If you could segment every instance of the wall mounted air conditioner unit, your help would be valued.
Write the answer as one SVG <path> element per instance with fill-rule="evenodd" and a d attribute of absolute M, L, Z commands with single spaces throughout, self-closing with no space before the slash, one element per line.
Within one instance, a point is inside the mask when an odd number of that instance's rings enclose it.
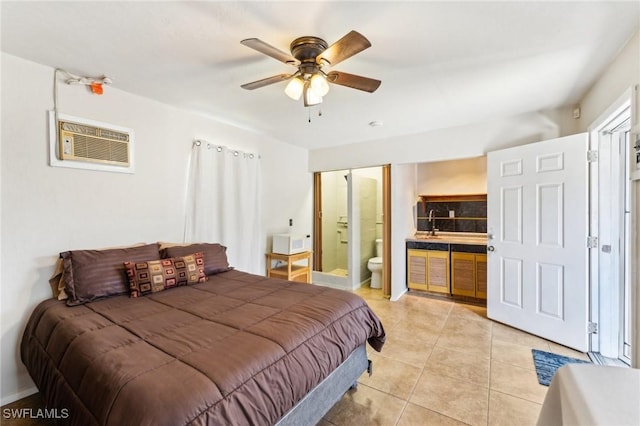
<path fill-rule="evenodd" d="M 53 110 L 50 114 L 50 165 L 57 167 L 67 167 L 127 173 L 134 173 L 133 151 L 134 133 L 132 129 L 82 118 L 70 116 L 65 114 L 58 114 L 57 119 Z"/>

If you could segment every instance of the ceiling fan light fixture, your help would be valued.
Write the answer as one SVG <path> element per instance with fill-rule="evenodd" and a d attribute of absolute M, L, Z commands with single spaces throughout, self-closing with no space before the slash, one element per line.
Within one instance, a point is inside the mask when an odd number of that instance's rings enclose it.
<path fill-rule="evenodd" d="M 356 31 L 352 30 L 337 41 L 330 45 L 323 39 L 313 36 L 298 37 L 290 43 L 290 54 L 283 51 L 257 38 L 247 38 L 240 43 L 285 64 L 297 67 L 296 71 L 292 74 L 280 74 L 241 85 L 243 89 L 252 90 L 284 81 L 288 82 L 284 92 L 292 99 L 297 100 L 303 97 L 305 107 L 321 104 L 324 96 L 328 94 L 330 87 L 329 83 L 372 93 L 380 86 L 381 81 L 358 75 L 341 72 L 334 70 L 327 73 L 322 69 L 326 67 L 332 67 L 370 47 L 371 43 L 361 34 Z"/>
<path fill-rule="evenodd" d="M 303 92 L 305 85 L 303 81 L 300 77 L 292 78 L 285 88 L 285 94 L 289 97 L 294 100 L 299 100 Z"/>
<path fill-rule="evenodd" d="M 310 84 L 311 83 L 309 83 L 305 85 L 304 90 L 304 106 L 306 107 L 313 106 L 319 104 L 323 102 L 322 96 L 319 96 L 312 88 Z"/>
<path fill-rule="evenodd" d="M 325 76 L 321 72 L 317 72 L 311 77 L 310 82 L 310 87 L 312 91 L 320 97 L 325 96 L 329 91 L 329 85 Z"/>

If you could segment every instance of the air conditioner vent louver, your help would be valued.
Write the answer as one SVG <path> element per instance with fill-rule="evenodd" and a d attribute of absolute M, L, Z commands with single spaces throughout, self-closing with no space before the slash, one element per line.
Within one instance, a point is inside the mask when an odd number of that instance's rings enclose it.
<path fill-rule="evenodd" d="M 73 153 L 75 157 L 79 157 L 90 160 L 98 160 L 111 162 L 115 162 L 119 164 L 128 164 L 128 143 L 112 141 L 105 142 L 101 139 L 89 137 L 82 135 L 75 135 L 73 141 Z"/>
<path fill-rule="evenodd" d="M 85 125 L 67 121 L 59 120 L 59 138 L 60 144 L 59 151 L 61 160 L 87 161 L 126 167 L 129 166 L 130 138 L 129 134 L 110 129 Z"/>

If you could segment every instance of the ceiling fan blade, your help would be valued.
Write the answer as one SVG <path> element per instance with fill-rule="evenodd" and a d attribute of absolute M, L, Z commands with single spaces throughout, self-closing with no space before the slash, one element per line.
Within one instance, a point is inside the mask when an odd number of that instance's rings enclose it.
<path fill-rule="evenodd" d="M 340 85 L 364 91 L 372 93 L 377 90 L 382 81 L 352 74 L 336 71 L 332 71 L 327 74 L 328 81 L 334 84 Z"/>
<path fill-rule="evenodd" d="M 252 90 L 283 81 L 290 79 L 294 74 L 281 74 L 252 82 L 241 85 L 242 89 Z"/>
<path fill-rule="evenodd" d="M 319 55 L 316 62 L 320 65 L 323 60 L 329 63 L 329 65 L 333 66 L 368 48 L 371 44 L 368 39 L 356 31 L 352 31 L 330 46 Z"/>
<path fill-rule="evenodd" d="M 259 39 L 255 38 L 250 38 L 241 41 L 240 43 L 255 50 L 273 58 L 286 64 L 297 66 L 299 63 L 299 61 L 289 54 L 277 48 L 270 45 Z"/>

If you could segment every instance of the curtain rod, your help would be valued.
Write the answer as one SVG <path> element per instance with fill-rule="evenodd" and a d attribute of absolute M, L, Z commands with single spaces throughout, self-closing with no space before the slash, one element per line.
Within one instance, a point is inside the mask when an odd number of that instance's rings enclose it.
<path fill-rule="evenodd" d="M 225 148 L 229 148 L 221 145 L 215 145 L 209 142 L 201 140 L 197 139 L 199 140 L 194 140 L 193 145 L 200 147 L 203 143 L 207 143 L 207 149 L 211 149 L 215 147 L 217 152 L 222 152 L 224 147 Z M 251 159 L 253 159 L 256 155 L 252 153 L 246 153 L 242 151 L 238 150 L 230 149 L 228 150 L 236 157 L 240 155 L 240 153 L 244 154 L 250 158 Z M 261 155 L 257 155 L 257 159 L 261 159 Z"/>

